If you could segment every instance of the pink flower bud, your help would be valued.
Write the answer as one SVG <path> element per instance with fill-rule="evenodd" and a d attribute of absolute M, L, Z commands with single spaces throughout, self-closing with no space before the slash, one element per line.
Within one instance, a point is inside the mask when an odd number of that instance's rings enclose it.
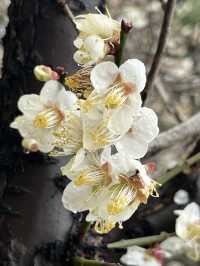
<path fill-rule="evenodd" d="M 39 65 L 34 68 L 34 73 L 36 77 L 39 81 L 41 81 L 45 82 L 51 80 L 58 80 L 59 78 L 59 76 L 57 72 L 53 71 L 50 67 L 43 65 Z"/>

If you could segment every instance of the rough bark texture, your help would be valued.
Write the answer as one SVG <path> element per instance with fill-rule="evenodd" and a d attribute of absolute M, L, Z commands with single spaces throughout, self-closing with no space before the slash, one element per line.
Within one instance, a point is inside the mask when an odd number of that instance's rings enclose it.
<path fill-rule="evenodd" d="M 22 94 L 39 92 L 42 84 L 34 79 L 33 72 L 34 65 L 43 64 L 55 66 L 64 66 L 66 71 L 71 72 L 76 69 L 72 59 L 73 49 L 73 41 L 76 35 L 76 32 L 70 19 L 63 14 L 56 1 L 52 0 L 13 0 L 9 9 L 10 22 L 4 42 L 5 48 L 3 78 L 0 82 L 0 119 L 1 123 L 0 140 L 0 248 L 0 264 L 5 266 L 10 265 L 20 266 L 25 265 L 50 265 L 39 256 L 33 256 L 37 248 L 44 243 L 53 243 L 42 247 L 42 251 L 48 259 L 58 263 L 63 255 L 63 243 L 58 241 L 64 241 L 72 222 L 70 214 L 65 211 L 61 203 L 61 195 L 53 183 L 55 175 L 59 172 L 59 165 L 61 161 L 52 163 L 46 158 L 40 155 L 25 155 L 22 150 L 20 145 L 21 139 L 16 131 L 9 128 L 9 124 L 18 113 L 17 106 L 17 100 Z M 91 7 L 99 1 L 69 1 L 74 12 L 79 12 Z"/>

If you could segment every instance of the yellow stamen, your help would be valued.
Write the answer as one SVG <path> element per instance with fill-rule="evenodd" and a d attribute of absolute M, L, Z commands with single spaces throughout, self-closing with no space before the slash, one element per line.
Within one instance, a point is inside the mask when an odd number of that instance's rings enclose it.
<path fill-rule="evenodd" d="M 95 186 L 102 185 L 104 184 L 104 180 L 106 177 L 105 172 L 101 169 L 97 167 L 93 166 L 91 166 L 86 170 L 82 171 L 78 177 L 76 178 L 74 182 L 76 186 L 89 185 Z"/>
<path fill-rule="evenodd" d="M 91 137 L 95 144 L 98 148 L 104 147 L 104 146 L 112 143 L 118 140 L 120 136 L 110 131 L 107 126 L 107 121 L 103 121 L 103 122 L 99 124 L 93 132 L 91 132 Z"/>
<path fill-rule="evenodd" d="M 62 121 L 63 117 L 61 113 L 55 108 L 47 108 L 39 113 L 38 113 L 33 121 L 33 126 L 37 128 L 51 128 L 56 126 Z"/>
<path fill-rule="evenodd" d="M 135 91 L 135 87 L 130 83 L 124 82 L 122 81 L 120 76 L 118 76 L 116 82 L 112 85 L 114 86 L 110 87 L 109 92 L 106 97 L 105 100 L 105 107 L 109 109 L 112 109 L 117 108 L 124 104 L 124 103 L 127 99 L 128 95 Z"/>
<path fill-rule="evenodd" d="M 65 114 L 65 122 L 60 125 L 54 133 L 55 138 L 56 136 L 55 146 L 59 149 L 64 150 L 70 154 L 72 154 L 79 150 L 82 146 L 82 125 L 79 117 L 69 112 Z M 61 154 L 59 150 L 57 151 L 53 151 L 52 155 L 62 155 L 62 151 Z"/>
<path fill-rule="evenodd" d="M 114 228 L 116 223 L 112 222 L 101 221 L 97 221 L 95 224 L 95 231 L 100 234 L 105 234 L 109 232 Z"/>
<path fill-rule="evenodd" d="M 69 87 L 70 91 L 74 92 L 77 96 L 78 97 L 82 99 L 86 99 L 88 97 L 92 90 L 92 87 L 90 79 L 90 74 L 93 67 L 92 66 L 88 66 L 79 70 L 74 74 L 65 78 L 65 85 Z"/>
<path fill-rule="evenodd" d="M 190 224 L 187 226 L 188 234 L 189 238 L 192 240 L 198 240 L 196 239 L 200 240 L 200 221 L 195 223 Z"/>
<path fill-rule="evenodd" d="M 128 179 L 123 178 L 119 184 L 117 184 L 113 185 L 110 189 L 111 193 L 110 199 L 107 206 L 107 210 L 110 215 L 114 215 L 118 214 L 124 210 L 130 203 L 132 203 L 135 198 L 136 193 L 133 186 L 131 186 L 130 181 L 129 183 Z"/>

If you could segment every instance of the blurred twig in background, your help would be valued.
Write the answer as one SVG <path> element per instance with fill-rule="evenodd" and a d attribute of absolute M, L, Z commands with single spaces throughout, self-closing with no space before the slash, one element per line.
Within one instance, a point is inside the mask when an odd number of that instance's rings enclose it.
<path fill-rule="evenodd" d="M 153 85 L 156 75 L 158 72 L 160 64 L 162 54 L 166 45 L 166 43 L 172 20 L 175 7 L 176 3 L 176 0 L 168 0 L 167 4 L 166 4 L 164 17 L 160 33 L 160 35 L 157 48 L 153 61 L 151 68 L 148 75 L 146 86 L 143 92 L 143 99 L 145 102 L 147 95 L 148 91 L 150 90 Z"/>
<path fill-rule="evenodd" d="M 162 149 L 169 147 L 169 146 L 174 144 L 178 141 L 183 141 L 189 136 L 193 138 L 200 135 L 200 112 L 193 116 L 185 122 L 178 125 L 177 126 L 162 133 L 150 144 L 149 151 L 152 154 Z"/>

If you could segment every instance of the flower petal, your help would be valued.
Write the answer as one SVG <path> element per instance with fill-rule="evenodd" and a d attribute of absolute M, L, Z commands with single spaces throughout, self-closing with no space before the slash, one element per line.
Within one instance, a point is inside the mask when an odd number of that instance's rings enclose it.
<path fill-rule="evenodd" d="M 60 82 L 53 80 L 49 80 L 51 81 L 46 82 L 42 89 L 40 93 L 40 98 L 42 103 L 47 106 L 51 106 L 56 104 L 57 97 L 61 90 L 65 88 L 63 86 Z"/>
<path fill-rule="evenodd" d="M 179 217 L 177 218 L 176 223 L 176 232 L 177 236 L 178 236 L 185 240 L 189 240 L 188 230 L 187 229 L 189 224 L 195 223 L 200 221 L 200 206 L 194 202 L 187 205 L 184 210 L 182 210 Z"/>
<path fill-rule="evenodd" d="M 105 57 L 106 52 L 105 49 L 105 45 L 104 40 L 99 37 L 95 35 L 94 35 L 87 37 L 84 41 L 83 46 L 86 52 L 89 54 L 92 61 L 97 62 Z"/>
<path fill-rule="evenodd" d="M 110 62 L 103 62 L 95 66 L 91 72 L 91 82 L 97 93 L 102 94 L 106 93 L 109 86 L 116 80 L 118 73 L 118 68 L 114 63 Z"/>
<path fill-rule="evenodd" d="M 79 50 L 75 52 L 73 56 L 74 61 L 79 64 L 81 65 L 86 64 L 91 64 L 93 63 L 91 59 L 89 54 L 87 52 L 80 50 Z"/>
<path fill-rule="evenodd" d="M 18 102 L 18 107 L 21 112 L 27 117 L 30 119 L 34 118 L 39 112 L 43 110 L 43 106 L 41 101 L 39 95 L 33 94 L 29 94 L 31 95 L 25 95 L 21 96 Z"/>
<path fill-rule="evenodd" d="M 57 103 L 57 107 L 59 107 L 60 111 L 66 112 L 64 111 L 71 109 L 72 109 L 73 106 L 77 103 L 77 99 L 76 95 L 72 92 L 70 91 L 66 91 L 64 87 L 58 94 L 57 97 L 56 101 Z"/>
<path fill-rule="evenodd" d="M 74 43 L 73 43 L 76 48 L 80 49 L 83 45 L 83 39 L 81 37 L 77 37 L 74 41 Z"/>
<path fill-rule="evenodd" d="M 132 108 L 129 108 L 131 107 L 124 105 L 126 106 L 123 106 L 119 109 L 113 112 L 113 114 L 112 114 L 108 125 L 109 129 L 115 132 L 115 133 L 123 136 L 131 127 L 133 120 L 132 112 Z"/>
<path fill-rule="evenodd" d="M 135 159 L 137 159 L 141 158 L 146 154 L 148 147 L 148 143 L 141 138 L 137 136 L 136 137 L 134 136 L 130 133 L 127 133 L 122 139 L 116 143 L 115 144 L 116 148 L 120 153 L 127 154 L 131 156 Z"/>
<path fill-rule="evenodd" d="M 130 82 L 135 85 L 137 90 L 140 92 L 144 89 L 146 81 L 146 72 L 144 64 L 139 60 L 137 59 L 130 59 L 120 66 L 119 71 L 121 75 L 123 80 L 127 82 Z"/>
<path fill-rule="evenodd" d="M 92 187 L 88 186 L 84 186 L 78 187 L 73 184 L 73 182 L 70 182 L 65 189 L 62 197 L 62 201 L 65 208 L 75 213 L 87 210 L 90 208 L 89 199 L 90 201 L 92 191 Z"/>
<path fill-rule="evenodd" d="M 149 108 L 145 107 L 142 107 L 140 113 L 140 117 L 133 122 L 132 131 L 133 136 L 136 137 L 136 136 L 140 138 L 149 143 L 150 142 L 158 135 L 159 131 L 158 124 L 158 120 L 157 116 L 153 110 Z"/>

